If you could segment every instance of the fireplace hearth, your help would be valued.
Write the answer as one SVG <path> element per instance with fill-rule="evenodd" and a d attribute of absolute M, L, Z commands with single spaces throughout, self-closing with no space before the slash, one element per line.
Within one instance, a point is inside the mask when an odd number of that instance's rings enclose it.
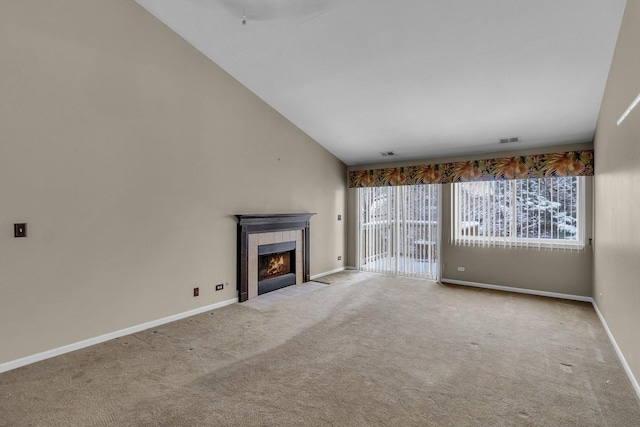
<path fill-rule="evenodd" d="M 238 234 L 238 281 L 239 301 L 243 302 L 264 293 L 284 287 L 310 281 L 309 250 L 309 219 L 315 213 L 299 213 L 301 214 L 243 215 L 236 215 L 238 222 L 237 230 Z"/>

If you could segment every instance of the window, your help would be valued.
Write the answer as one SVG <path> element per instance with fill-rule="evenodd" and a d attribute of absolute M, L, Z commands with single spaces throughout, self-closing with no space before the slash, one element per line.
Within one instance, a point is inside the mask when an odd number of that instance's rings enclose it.
<path fill-rule="evenodd" d="M 452 235 L 456 244 L 475 246 L 504 246 L 579 249 L 584 248 L 584 177 L 554 177 L 550 178 L 460 183 L 453 184 Z"/>

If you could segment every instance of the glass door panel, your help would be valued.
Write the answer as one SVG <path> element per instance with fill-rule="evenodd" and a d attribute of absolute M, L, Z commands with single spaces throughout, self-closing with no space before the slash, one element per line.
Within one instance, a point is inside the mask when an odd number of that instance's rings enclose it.
<path fill-rule="evenodd" d="M 439 268 L 439 211 L 440 189 L 439 185 L 416 185 L 406 186 L 363 188 L 358 189 L 359 217 L 359 268 L 364 271 L 418 277 L 437 280 Z"/>

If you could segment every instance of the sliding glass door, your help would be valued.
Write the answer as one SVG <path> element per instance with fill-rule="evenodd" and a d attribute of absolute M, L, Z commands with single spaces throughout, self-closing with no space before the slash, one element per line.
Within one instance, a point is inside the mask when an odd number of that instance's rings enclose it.
<path fill-rule="evenodd" d="M 440 193 L 439 185 L 422 185 L 364 188 L 358 188 L 358 250 L 359 270 L 424 278 L 437 280 L 439 268 L 440 213 L 439 209 Z"/>

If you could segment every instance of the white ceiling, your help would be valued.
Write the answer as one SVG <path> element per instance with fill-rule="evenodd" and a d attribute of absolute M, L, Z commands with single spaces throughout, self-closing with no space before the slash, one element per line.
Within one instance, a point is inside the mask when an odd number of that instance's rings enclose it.
<path fill-rule="evenodd" d="M 490 152 L 513 148 L 525 148 L 591 141 L 626 0 L 175 0 L 136 0 L 140 4 L 348 165 Z M 498 143 L 500 138 L 519 137 L 520 141 L 507 146 Z M 384 151 L 396 151 L 396 159 L 379 155 Z"/>

